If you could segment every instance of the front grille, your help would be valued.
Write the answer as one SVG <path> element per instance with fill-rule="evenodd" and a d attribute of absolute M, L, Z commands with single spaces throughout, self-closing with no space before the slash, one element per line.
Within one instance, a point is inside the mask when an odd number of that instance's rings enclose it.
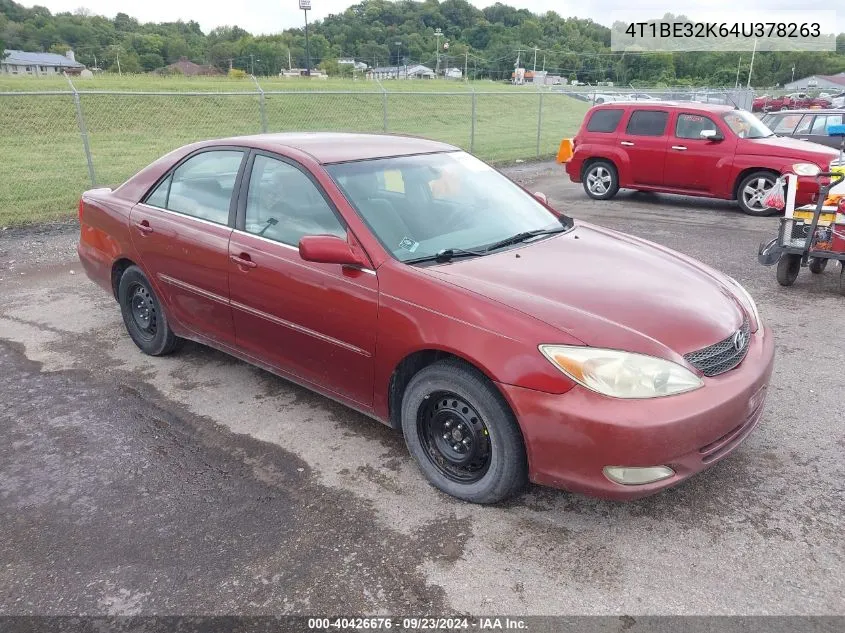
<path fill-rule="evenodd" d="M 708 347 L 687 354 L 683 357 L 706 376 L 710 377 L 718 375 L 733 369 L 743 360 L 747 352 L 750 341 L 750 325 L 746 318 L 741 328 L 722 341 Z M 738 337 L 740 346 L 736 345 Z"/>

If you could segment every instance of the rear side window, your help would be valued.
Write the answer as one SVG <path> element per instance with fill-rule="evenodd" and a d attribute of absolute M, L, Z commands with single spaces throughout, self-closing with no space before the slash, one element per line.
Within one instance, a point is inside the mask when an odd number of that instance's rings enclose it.
<path fill-rule="evenodd" d="M 790 114 L 786 115 L 781 115 L 779 119 L 774 119 L 767 124 L 771 128 L 773 132 L 781 134 L 789 134 L 793 133 L 798 123 L 802 119 L 802 115 L 798 114 Z"/>
<path fill-rule="evenodd" d="M 812 126 L 811 134 L 816 135 L 827 135 L 827 128 L 832 125 L 840 125 L 842 122 L 842 114 L 832 114 L 830 115 L 817 115 Z"/>
<path fill-rule="evenodd" d="M 623 109 L 601 109 L 593 112 L 587 126 L 587 132 L 596 132 L 609 133 L 615 131 L 622 117 Z"/>
<path fill-rule="evenodd" d="M 626 130 L 627 134 L 641 136 L 662 136 L 665 132 L 668 119 L 668 112 L 663 111 L 645 110 L 635 110 L 631 115 Z"/>

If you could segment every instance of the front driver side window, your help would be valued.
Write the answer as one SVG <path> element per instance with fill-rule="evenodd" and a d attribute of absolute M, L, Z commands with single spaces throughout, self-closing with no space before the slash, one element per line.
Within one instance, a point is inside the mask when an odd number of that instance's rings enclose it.
<path fill-rule="evenodd" d="M 333 235 L 346 238 L 346 230 L 316 186 L 307 175 L 297 168 L 285 162 L 259 154 L 254 161 L 250 177 L 246 207 L 245 228 L 247 232 L 292 246 L 297 247 L 301 237 L 308 235 Z"/>

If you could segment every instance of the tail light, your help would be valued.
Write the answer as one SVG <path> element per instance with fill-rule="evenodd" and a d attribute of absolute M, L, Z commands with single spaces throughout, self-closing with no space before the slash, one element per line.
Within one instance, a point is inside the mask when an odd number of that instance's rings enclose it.
<path fill-rule="evenodd" d="M 84 202 L 82 198 L 80 198 L 78 205 L 78 218 L 81 224 L 82 220 L 83 213 L 84 207 Z"/>

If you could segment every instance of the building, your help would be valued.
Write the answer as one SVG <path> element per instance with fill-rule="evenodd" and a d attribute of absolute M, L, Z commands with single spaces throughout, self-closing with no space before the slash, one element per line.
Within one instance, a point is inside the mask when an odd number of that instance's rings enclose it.
<path fill-rule="evenodd" d="M 211 65 L 207 65 L 197 64 L 189 60 L 183 56 L 176 62 L 155 71 L 160 74 L 179 74 L 190 77 L 199 76 L 214 76 L 222 74 L 217 68 Z"/>
<path fill-rule="evenodd" d="M 363 72 L 368 69 L 368 65 L 364 62 L 356 61 L 351 58 L 341 58 L 336 62 L 340 65 L 352 65 L 355 72 Z"/>
<path fill-rule="evenodd" d="M 65 55 L 54 53 L 28 52 L 17 50 L 8 50 L 4 51 L 6 56 L 0 61 L 0 74 L 11 75 L 31 75 L 36 76 L 53 75 L 65 73 L 69 75 L 78 75 L 85 69 L 84 65 L 76 61 L 73 50 L 68 50 Z"/>
<path fill-rule="evenodd" d="M 447 79 L 455 79 L 459 80 L 463 78 L 463 73 L 461 69 L 456 67 L 452 67 L 454 68 L 449 68 L 444 71 L 444 77 Z"/>
<path fill-rule="evenodd" d="M 294 69 L 283 70 L 279 73 L 279 77 L 286 78 L 293 78 L 308 77 L 312 79 L 327 79 L 328 75 L 321 71 L 313 68 L 308 71 L 307 69 L 293 68 Z"/>
<path fill-rule="evenodd" d="M 370 79 L 433 79 L 435 75 L 434 71 L 430 68 L 426 66 L 417 64 L 407 65 L 371 68 L 367 72 L 367 78 Z"/>
<path fill-rule="evenodd" d="M 845 90 L 845 72 L 834 75 L 813 75 L 784 84 L 784 89 L 791 91 L 822 90 L 834 90 L 838 92 Z"/>

